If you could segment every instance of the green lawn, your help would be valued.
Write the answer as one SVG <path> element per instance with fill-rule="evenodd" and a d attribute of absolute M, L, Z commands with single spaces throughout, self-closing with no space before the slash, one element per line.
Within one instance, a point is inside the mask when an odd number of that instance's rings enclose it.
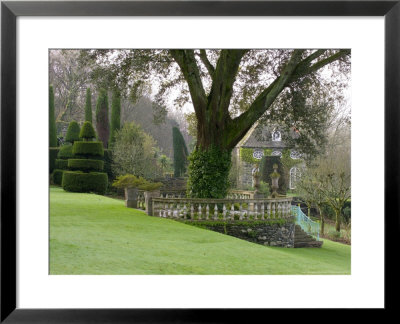
<path fill-rule="evenodd" d="M 50 190 L 50 274 L 224 274 L 350 274 L 350 246 L 325 240 L 322 249 L 296 249 L 268 247 L 237 239 L 233 237 L 202 229 L 170 220 L 147 216 L 144 212 L 124 207 L 123 201 L 92 194 L 69 193 L 53 186 Z"/>

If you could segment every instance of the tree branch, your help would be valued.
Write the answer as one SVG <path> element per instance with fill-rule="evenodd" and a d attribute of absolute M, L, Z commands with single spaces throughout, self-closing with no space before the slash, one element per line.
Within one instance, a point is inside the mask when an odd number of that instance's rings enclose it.
<path fill-rule="evenodd" d="M 213 76 L 215 69 L 214 67 L 208 59 L 206 52 L 204 49 L 200 49 L 200 53 L 199 56 L 201 60 L 207 69 L 210 75 L 210 76 L 212 80 Z"/>

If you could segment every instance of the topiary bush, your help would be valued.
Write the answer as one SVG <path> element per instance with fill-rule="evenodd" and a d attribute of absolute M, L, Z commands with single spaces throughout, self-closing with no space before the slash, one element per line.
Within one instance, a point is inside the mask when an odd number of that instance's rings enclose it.
<path fill-rule="evenodd" d="M 55 162 L 55 165 L 56 169 L 61 169 L 63 170 L 67 169 L 68 165 L 68 160 L 61 159 L 57 159 Z"/>
<path fill-rule="evenodd" d="M 51 174 L 55 168 L 55 162 L 57 158 L 60 148 L 58 147 L 50 147 L 49 150 L 49 173 Z"/>
<path fill-rule="evenodd" d="M 55 169 L 52 174 L 52 178 L 53 184 L 62 186 L 61 185 L 62 183 L 62 179 L 64 171 L 64 170 L 59 169 Z"/>
<path fill-rule="evenodd" d="M 85 173 L 80 171 L 64 171 L 62 179 L 62 186 L 64 190 L 74 192 L 92 192 L 100 194 L 104 194 L 106 192 L 108 184 L 108 178 L 106 173 L 94 172 Z"/>
<path fill-rule="evenodd" d="M 92 125 L 91 122 L 87 121 L 85 121 L 80 132 L 79 137 L 85 140 L 86 141 L 88 141 L 96 137 L 96 134 Z"/>
<path fill-rule="evenodd" d="M 98 156 L 103 157 L 104 155 L 103 143 L 98 141 L 88 142 L 82 141 L 78 141 L 74 143 L 72 151 L 73 156 L 77 156 L 86 157 L 88 158 L 94 156 Z"/>
<path fill-rule="evenodd" d="M 59 148 L 59 151 L 57 157 L 59 159 L 68 159 L 73 157 L 73 153 L 72 152 L 73 146 L 68 144 Z"/>
<path fill-rule="evenodd" d="M 66 135 L 65 140 L 65 141 L 73 144 L 75 141 L 79 141 L 80 139 L 80 128 L 79 124 L 75 121 L 71 121 L 69 124 Z"/>
<path fill-rule="evenodd" d="M 88 159 L 69 159 L 67 162 L 68 169 L 72 170 L 93 171 L 102 171 L 104 166 L 104 162 L 102 160 Z"/>

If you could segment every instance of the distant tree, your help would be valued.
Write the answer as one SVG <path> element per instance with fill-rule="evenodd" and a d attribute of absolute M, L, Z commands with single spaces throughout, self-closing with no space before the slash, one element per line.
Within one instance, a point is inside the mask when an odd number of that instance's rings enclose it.
<path fill-rule="evenodd" d="M 188 151 L 183 137 L 180 131 L 177 127 L 172 127 L 173 137 L 174 159 L 174 177 L 178 177 L 182 176 L 185 172 L 187 167 L 187 161 Z"/>
<path fill-rule="evenodd" d="M 69 124 L 66 135 L 65 141 L 73 144 L 75 141 L 79 141 L 80 139 L 80 128 L 79 124 L 75 121 L 71 121 Z"/>
<path fill-rule="evenodd" d="M 85 121 L 92 123 L 92 111 L 91 94 L 91 89 L 89 88 L 87 88 L 86 93 L 85 111 Z"/>
<path fill-rule="evenodd" d="M 115 132 L 120 129 L 120 121 L 121 109 L 120 94 L 119 90 L 115 89 L 113 92 L 112 97 L 111 118 L 110 128 L 110 132 L 109 145 L 112 145 L 115 139 Z"/>
<path fill-rule="evenodd" d="M 54 95 L 53 86 L 50 85 L 49 90 L 49 146 L 52 147 L 56 147 L 57 145 L 57 133 L 55 120 L 54 103 Z"/>
<path fill-rule="evenodd" d="M 140 126 L 132 122 L 133 123 L 125 123 L 121 129 L 116 131 L 115 137 L 115 141 L 111 147 L 113 160 L 112 165 L 113 172 L 116 176 L 128 174 L 132 174 L 136 176 L 140 176 L 150 180 L 154 179 L 161 176 L 161 169 L 157 161 L 156 146 L 156 142 L 151 136 L 144 132 Z"/>
<path fill-rule="evenodd" d="M 86 141 L 90 140 L 96 137 L 96 134 L 92 125 L 89 121 L 85 121 L 80 132 L 79 137 L 85 140 Z"/>
<path fill-rule="evenodd" d="M 106 148 L 108 147 L 109 131 L 108 105 L 108 97 L 106 89 L 100 89 L 98 97 L 96 107 L 96 127 L 99 140 L 103 142 L 104 147 Z"/>

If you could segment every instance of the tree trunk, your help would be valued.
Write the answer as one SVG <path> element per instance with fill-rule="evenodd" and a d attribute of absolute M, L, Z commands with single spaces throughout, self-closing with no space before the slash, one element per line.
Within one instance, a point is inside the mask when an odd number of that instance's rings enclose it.
<path fill-rule="evenodd" d="M 336 221 L 335 226 L 336 232 L 340 232 L 341 220 L 341 218 L 340 211 L 339 211 L 335 209 L 335 217 Z"/>
<path fill-rule="evenodd" d="M 324 227 L 325 223 L 324 219 L 324 215 L 321 208 L 319 208 L 320 219 L 321 221 L 320 225 L 320 229 L 321 235 L 324 235 Z"/>

